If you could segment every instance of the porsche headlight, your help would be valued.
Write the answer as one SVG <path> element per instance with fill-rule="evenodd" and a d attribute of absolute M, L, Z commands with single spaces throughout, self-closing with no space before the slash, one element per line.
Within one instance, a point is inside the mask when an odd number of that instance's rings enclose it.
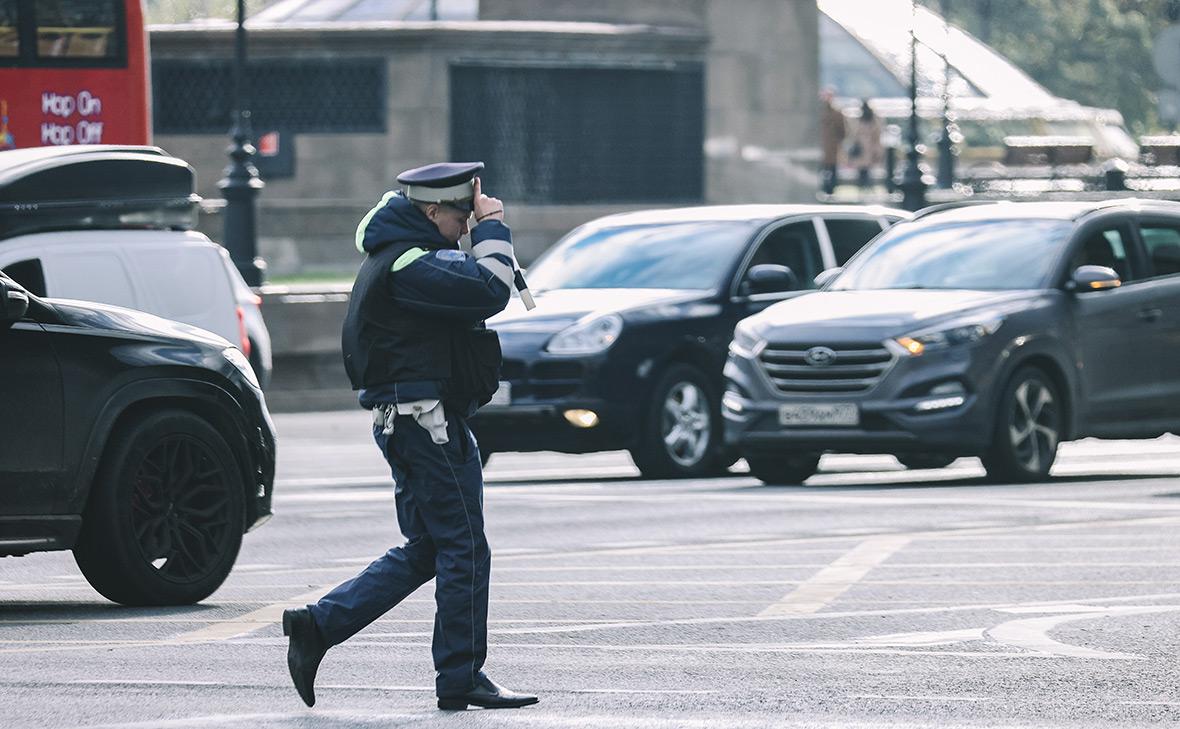
<path fill-rule="evenodd" d="M 232 364 L 246 379 L 252 385 L 257 389 L 261 389 L 257 376 L 252 367 L 248 359 L 240 350 L 235 347 L 230 347 L 223 350 L 222 353 L 226 360 Z"/>
<path fill-rule="evenodd" d="M 1003 322 L 1003 316 L 993 316 L 977 318 L 942 326 L 936 329 L 927 329 L 892 340 L 906 353 L 911 356 L 918 356 L 928 351 L 934 351 L 946 348 L 978 342 L 997 331 Z"/>
<path fill-rule="evenodd" d="M 729 346 L 730 353 L 736 356 L 749 359 L 754 357 L 757 350 L 762 344 L 762 339 L 752 331 L 752 328 L 739 323 L 734 332 L 734 337 Z"/>
<path fill-rule="evenodd" d="M 618 314 L 609 314 L 575 324 L 556 334 L 545 347 L 549 353 L 563 355 L 580 355 L 595 354 L 608 350 L 615 342 L 621 333 L 623 326 L 623 319 Z"/>

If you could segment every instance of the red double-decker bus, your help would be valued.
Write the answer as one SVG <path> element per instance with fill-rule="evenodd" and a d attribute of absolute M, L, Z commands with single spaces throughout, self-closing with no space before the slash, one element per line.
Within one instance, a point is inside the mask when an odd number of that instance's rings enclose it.
<path fill-rule="evenodd" d="M 151 136 L 149 71 L 143 0 L 0 0 L 0 149 L 69 144 L 149 144 Z"/>

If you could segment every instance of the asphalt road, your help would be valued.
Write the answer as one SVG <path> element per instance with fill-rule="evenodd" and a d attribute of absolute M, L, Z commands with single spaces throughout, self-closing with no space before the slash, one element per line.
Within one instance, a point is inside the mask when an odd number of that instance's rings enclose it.
<path fill-rule="evenodd" d="M 435 710 L 429 653 L 433 591 L 427 586 L 345 645 L 331 650 L 320 672 L 317 707 L 305 709 L 288 683 L 278 619 L 282 609 L 315 598 L 399 541 L 387 471 L 369 437 L 365 413 L 281 415 L 277 517 L 247 537 L 235 571 L 220 591 L 200 606 L 168 609 L 126 609 L 107 603 L 86 585 L 67 552 L 0 561 L 0 727 L 327 727 L 617 727 L 1102 726 L 1175 725 L 1180 719 L 1180 437 L 1144 442 L 1083 442 L 1064 446 L 1053 482 L 1035 486 L 985 485 L 979 465 L 968 458 L 939 471 L 904 471 L 890 458 L 832 457 L 804 487 L 765 487 L 746 475 L 699 481 L 641 481 L 625 455 L 499 454 L 490 463 L 485 501 L 493 559 L 489 675 L 507 686 L 541 693 L 542 703 L 521 710 L 448 714 Z"/>

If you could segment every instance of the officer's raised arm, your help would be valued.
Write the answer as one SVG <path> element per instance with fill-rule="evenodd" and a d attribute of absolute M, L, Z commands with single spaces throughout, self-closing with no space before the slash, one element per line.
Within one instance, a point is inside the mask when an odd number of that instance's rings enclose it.
<path fill-rule="evenodd" d="M 456 249 L 427 250 L 416 248 L 404 254 L 394 262 L 390 279 L 391 295 L 397 303 L 408 309 L 447 318 L 476 323 L 502 311 L 508 303 L 513 279 L 513 256 L 510 229 L 499 219 L 488 218 L 471 231 L 472 255 Z"/>

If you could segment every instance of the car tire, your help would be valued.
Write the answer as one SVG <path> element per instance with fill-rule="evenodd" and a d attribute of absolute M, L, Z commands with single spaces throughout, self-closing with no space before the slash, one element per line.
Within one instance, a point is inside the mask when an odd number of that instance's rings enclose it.
<path fill-rule="evenodd" d="M 948 466 L 957 460 L 957 456 L 952 456 L 935 453 L 908 453 L 904 454 L 899 454 L 895 456 L 900 463 L 908 469 L 913 470 L 940 469 Z"/>
<path fill-rule="evenodd" d="M 817 472 L 821 455 L 817 453 L 803 453 L 792 455 L 747 455 L 746 460 L 749 466 L 751 474 L 768 485 L 798 485 Z"/>
<path fill-rule="evenodd" d="M 245 491 L 241 473 L 232 451 L 218 431 L 202 418 L 184 411 L 170 410 L 152 413 L 120 428 L 110 439 L 92 488 L 73 556 L 85 577 L 100 594 L 115 602 L 130 605 L 181 605 L 196 603 L 212 594 L 230 573 L 240 548 L 245 524 Z"/>
<path fill-rule="evenodd" d="M 1056 385 L 1041 369 L 1034 367 L 1023 367 L 1012 376 L 1002 391 L 997 407 L 995 428 L 991 446 L 981 459 L 990 480 L 1006 482 L 1033 482 L 1046 480 L 1053 463 L 1064 426 L 1064 403 Z"/>
<path fill-rule="evenodd" d="M 694 366 L 678 364 L 669 368 L 656 383 L 638 445 L 630 450 L 633 461 L 645 478 L 684 478 L 705 476 L 715 472 L 721 456 L 721 423 L 717 397 L 707 377 Z"/>

